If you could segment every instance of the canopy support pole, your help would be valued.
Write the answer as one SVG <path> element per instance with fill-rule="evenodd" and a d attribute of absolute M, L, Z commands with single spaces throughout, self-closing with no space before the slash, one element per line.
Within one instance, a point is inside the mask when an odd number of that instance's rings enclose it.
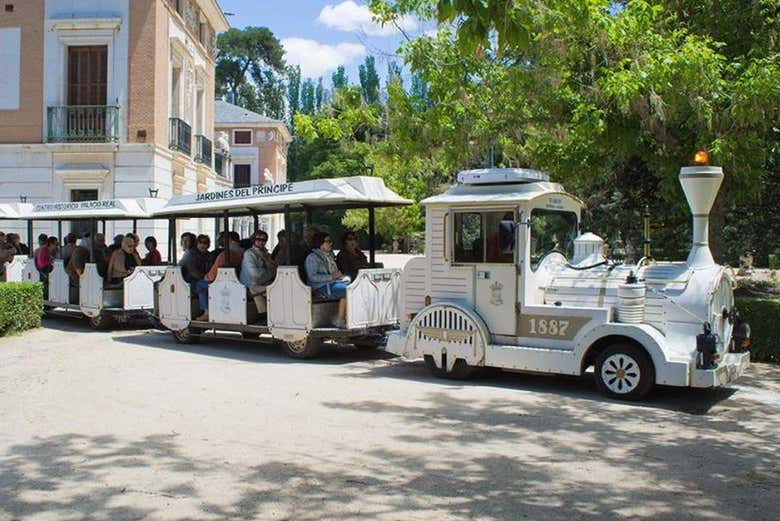
<path fill-rule="evenodd" d="M 375 249 L 376 245 L 375 228 L 375 207 L 369 207 L 368 209 L 369 247 L 369 263 L 372 268 L 375 267 Z"/>
<path fill-rule="evenodd" d="M 176 234 L 176 222 L 175 218 L 171 217 L 168 221 L 168 233 L 169 237 L 168 258 L 170 264 L 176 264 L 177 253 Z"/>
<path fill-rule="evenodd" d="M 90 233 L 90 246 L 89 250 L 90 258 L 90 264 L 95 262 L 94 254 L 95 246 L 95 237 L 96 233 Z M 97 221 L 94 219 L 90 219 L 90 230 L 97 230 Z"/>
<path fill-rule="evenodd" d="M 62 236 L 62 220 L 58 220 L 57 222 L 58 238 L 60 246 L 58 250 L 58 258 L 62 260 L 62 249 L 64 246 L 64 240 Z"/>
<path fill-rule="evenodd" d="M 104 236 L 105 239 L 106 229 L 106 221 L 104 218 L 101 223 L 102 225 L 102 233 Z"/>
<path fill-rule="evenodd" d="M 137 219 L 133 219 L 132 222 L 132 231 L 135 235 L 137 232 Z"/>
<path fill-rule="evenodd" d="M 259 228 L 259 215 L 255 213 L 253 216 L 254 231 L 255 233 L 258 232 Z"/>
<path fill-rule="evenodd" d="M 230 254 L 229 250 L 230 248 L 229 225 L 229 213 L 226 209 L 223 213 L 224 234 L 223 237 L 224 252 L 223 250 L 224 258 L 224 267 L 230 267 Z"/>
<path fill-rule="evenodd" d="M 290 209 L 289 205 L 286 205 L 284 211 L 284 219 L 286 234 L 285 259 L 286 258 L 288 265 L 292 265 L 291 252 L 291 242 L 293 239 L 291 229 L 292 222 L 291 221 Z"/>
<path fill-rule="evenodd" d="M 28 253 L 28 257 L 33 257 L 33 252 L 35 248 L 33 242 L 33 220 L 27 220 L 27 237 Z"/>

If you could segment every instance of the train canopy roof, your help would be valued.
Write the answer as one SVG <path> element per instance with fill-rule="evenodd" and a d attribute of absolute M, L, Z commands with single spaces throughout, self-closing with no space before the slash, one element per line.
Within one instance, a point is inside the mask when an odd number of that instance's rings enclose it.
<path fill-rule="evenodd" d="M 18 207 L 19 203 L 0 203 L 0 220 L 18 219 Z"/>
<path fill-rule="evenodd" d="M 187 195 L 177 196 L 169 200 L 166 206 L 154 213 L 159 217 L 190 217 L 213 216 L 226 212 L 232 215 L 246 215 L 280 213 L 287 209 L 294 211 L 309 208 L 337 209 L 400 206 L 411 204 L 410 200 L 404 198 L 387 188 L 381 178 L 362 176 L 313 180 L 270 185 L 260 185 Z"/>
<path fill-rule="evenodd" d="M 89 219 L 102 220 L 115 220 L 148 219 L 152 217 L 153 213 L 165 205 L 166 200 L 154 198 L 123 198 L 89 201 L 73 202 L 19 203 L 16 218 L 22 220 L 85 220 Z"/>

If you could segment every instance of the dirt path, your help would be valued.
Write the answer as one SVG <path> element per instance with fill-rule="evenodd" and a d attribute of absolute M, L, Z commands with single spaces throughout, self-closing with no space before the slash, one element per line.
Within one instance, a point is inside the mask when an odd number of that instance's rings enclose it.
<path fill-rule="evenodd" d="M 76 321 L 53 320 L 43 329 L 0 342 L 0 519 L 221 519 L 360 520 L 541 519 L 545 520 L 638 519 L 776 520 L 780 498 L 780 367 L 756 365 L 738 387 L 713 391 L 660 389 L 647 404 L 637 405 L 603 401 L 590 380 L 508 374 L 463 384 L 433 380 L 421 364 L 404 363 L 378 352 L 328 351 L 321 361 L 299 362 L 286 359 L 278 349 L 218 342 L 199 346 L 178 346 L 168 334 L 148 331 L 92 332 Z"/>

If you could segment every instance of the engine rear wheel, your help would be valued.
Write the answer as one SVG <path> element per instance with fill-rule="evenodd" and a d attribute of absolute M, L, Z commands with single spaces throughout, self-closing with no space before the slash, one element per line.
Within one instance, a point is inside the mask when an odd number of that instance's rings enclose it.
<path fill-rule="evenodd" d="M 615 344 L 606 348 L 599 355 L 595 364 L 595 374 L 597 387 L 601 393 L 610 398 L 622 400 L 640 400 L 648 394 L 654 385 L 654 367 L 650 358 L 642 348 L 631 344 Z"/>
<path fill-rule="evenodd" d="M 427 367 L 433 375 L 442 378 L 460 380 L 470 379 L 480 376 L 483 372 L 483 368 L 469 365 L 462 359 L 457 359 L 453 365 L 451 371 L 447 371 L 445 367 L 439 368 L 436 364 L 432 355 L 425 355 L 424 359 Z"/>
<path fill-rule="evenodd" d="M 283 350 L 288 357 L 299 359 L 309 359 L 315 357 L 319 352 L 321 343 L 317 338 L 307 337 L 303 339 L 295 341 L 281 341 Z"/>

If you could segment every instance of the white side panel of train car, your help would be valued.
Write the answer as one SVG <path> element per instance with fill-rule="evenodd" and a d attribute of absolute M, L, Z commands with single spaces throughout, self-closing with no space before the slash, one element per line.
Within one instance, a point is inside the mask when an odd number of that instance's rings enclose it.
<path fill-rule="evenodd" d="M 123 280 L 123 308 L 126 310 L 134 310 L 153 309 L 154 305 L 154 282 L 150 276 L 138 266 L 130 275 Z"/>
<path fill-rule="evenodd" d="M 243 325 L 247 325 L 247 289 L 237 278 L 235 268 L 220 268 L 214 282 L 209 285 L 208 293 L 209 303 L 209 321 L 218 323 Z"/>
<path fill-rule="evenodd" d="M 100 276 L 94 263 L 86 263 L 84 272 L 81 276 L 80 281 L 80 308 L 83 313 L 90 317 L 95 317 L 99 315 L 103 307 L 103 278 Z"/>
<path fill-rule="evenodd" d="M 398 269 L 373 269 L 360 271 L 355 281 L 350 284 L 347 289 L 347 328 L 354 328 L 396 324 L 398 320 L 398 301 L 401 273 Z"/>
<path fill-rule="evenodd" d="M 29 258 L 19 255 L 13 257 L 11 262 L 6 264 L 6 282 L 19 282 L 23 280 L 22 273 L 27 262 Z"/>
<path fill-rule="evenodd" d="M 48 300 L 51 302 L 59 304 L 69 304 L 69 277 L 64 268 L 64 264 L 62 260 L 58 259 L 54 261 L 53 268 L 49 275 Z"/>
<path fill-rule="evenodd" d="M 161 323 L 166 327 L 174 331 L 179 331 L 188 327 L 191 321 L 191 292 L 190 285 L 183 279 L 180 267 L 173 267 L 166 270 L 162 280 L 158 286 L 158 315 Z"/>
<path fill-rule="evenodd" d="M 307 336 L 312 327 L 312 295 L 311 288 L 303 283 L 299 275 L 297 267 L 285 267 L 278 268 L 275 280 L 267 289 L 268 314 L 268 322 L 269 328 L 274 337 L 290 341 L 300 340 Z"/>

